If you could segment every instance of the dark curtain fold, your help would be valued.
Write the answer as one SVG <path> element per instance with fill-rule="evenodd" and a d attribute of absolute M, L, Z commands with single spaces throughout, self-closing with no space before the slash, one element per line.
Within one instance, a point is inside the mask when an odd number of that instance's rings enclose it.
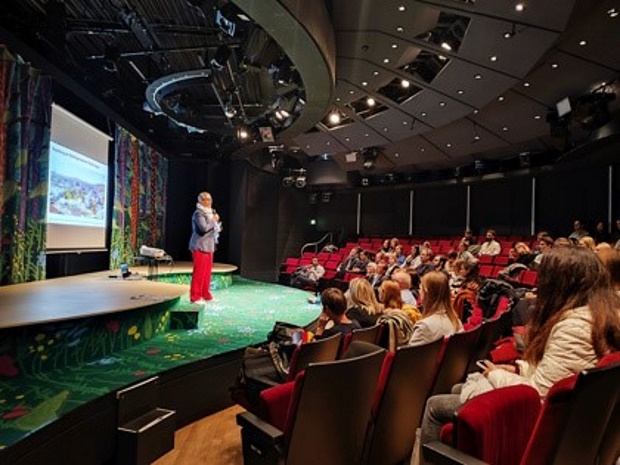
<path fill-rule="evenodd" d="M 45 263 L 47 184 L 52 95 L 52 82 L 50 77 L 44 76 L 0 45 L 0 117 L 2 124 L 0 135 L 0 217 L 0 284 L 12 284 L 45 279 Z"/>
<path fill-rule="evenodd" d="M 114 210 L 112 225 L 110 264 L 111 269 L 117 269 L 122 262 L 131 263 L 142 245 L 163 248 L 165 237 L 165 218 L 166 192 L 168 177 L 168 162 L 162 155 L 138 139 L 121 127 L 117 125 L 115 143 L 115 170 L 116 176 Z"/>

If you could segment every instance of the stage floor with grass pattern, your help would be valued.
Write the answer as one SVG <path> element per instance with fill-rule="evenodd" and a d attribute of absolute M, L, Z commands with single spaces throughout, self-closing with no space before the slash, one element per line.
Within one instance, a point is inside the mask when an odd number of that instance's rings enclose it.
<path fill-rule="evenodd" d="M 260 282 L 233 276 L 233 286 L 214 292 L 215 301 L 208 303 L 200 313 L 197 328 L 189 330 L 166 330 L 155 335 L 149 340 L 82 365 L 25 375 L 2 376 L 2 364 L 7 361 L 0 360 L 0 449 L 8 447 L 40 428 L 87 402 L 141 380 L 180 366 L 264 341 L 276 321 L 285 321 L 305 326 L 319 315 L 320 309 L 317 305 L 308 303 L 309 293 L 280 285 Z M 202 307 L 188 301 L 188 285 L 163 283 L 161 279 L 157 284 L 161 290 L 172 285 L 170 294 L 181 294 L 169 311 L 191 311 Z"/>

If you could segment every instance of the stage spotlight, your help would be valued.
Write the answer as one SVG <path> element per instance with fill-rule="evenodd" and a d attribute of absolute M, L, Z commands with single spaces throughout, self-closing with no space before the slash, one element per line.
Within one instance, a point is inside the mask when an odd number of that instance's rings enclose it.
<path fill-rule="evenodd" d="M 294 177 L 291 175 L 286 175 L 282 180 L 282 185 L 285 187 L 292 187 L 295 183 L 295 177 Z"/>
<path fill-rule="evenodd" d="M 324 192 L 323 194 L 322 192 L 321 201 L 324 203 L 329 203 L 331 200 L 332 193 L 330 192 Z"/>
<path fill-rule="evenodd" d="M 103 69 L 108 72 L 118 72 L 117 66 L 117 62 L 120 57 L 120 51 L 118 47 L 114 45 L 109 45 L 105 47 L 104 56 L 104 60 Z"/>
<path fill-rule="evenodd" d="M 529 152 L 521 152 L 519 155 L 519 163 L 521 168 L 527 168 L 531 166 L 531 153 Z"/>
<path fill-rule="evenodd" d="M 335 112 L 330 113 L 329 117 L 328 117 L 330 124 L 335 125 L 339 124 L 341 120 L 341 118 L 340 114 L 336 111 L 333 111 Z"/>
<path fill-rule="evenodd" d="M 370 181 L 369 178 L 365 177 L 364 176 L 361 180 L 361 185 L 364 187 L 366 187 L 370 185 Z"/>
<path fill-rule="evenodd" d="M 376 103 L 375 99 L 371 97 L 368 97 L 366 101 L 367 105 L 370 107 L 374 107 Z"/>
<path fill-rule="evenodd" d="M 482 174 L 484 171 L 486 167 L 485 161 L 478 159 L 474 161 L 474 170 L 475 170 L 477 174 Z"/>
<path fill-rule="evenodd" d="M 313 204 L 311 205 L 317 204 L 318 200 L 318 194 L 314 192 L 315 193 L 310 193 L 308 196 L 308 200 L 309 204 Z"/>
<path fill-rule="evenodd" d="M 245 140 L 249 137 L 249 133 L 247 129 L 245 128 L 240 128 L 238 131 L 238 138 L 241 140 Z"/>
<path fill-rule="evenodd" d="M 295 180 L 295 187 L 301 189 L 306 187 L 307 182 L 305 174 L 299 174 Z"/>
<path fill-rule="evenodd" d="M 363 155 L 363 168 L 366 170 L 372 170 L 375 166 L 376 159 L 378 158 L 378 150 L 374 147 L 364 150 Z"/>

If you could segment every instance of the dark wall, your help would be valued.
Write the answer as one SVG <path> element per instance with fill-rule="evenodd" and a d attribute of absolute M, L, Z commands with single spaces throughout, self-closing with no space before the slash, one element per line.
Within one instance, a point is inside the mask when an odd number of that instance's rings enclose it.
<path fill-rule="evenodd" d="M 347 238 L 355 235 L 357 226 L 357 192 L 350 192 L 338 191 L 333 194 L 327 203 L 321 201 L 320 196 L 316 208 L 317 229 L 320 233 L 329 231 L 333 233 L 336 242 L 341 243 Z"/>
<path fill-rule="evenodd" d="M 470 216 L 470 226 L 475 235 L 483 234 L 487 228 L 494 228 L 499 235 L 525 235 L 530 234 L 531 216 L 531 177 L 521 177 L 519 178 L 512 178 L 472 185 L 470 196 L 471 207 Z"/>
<path fill-rule="evenodd" d="M 596 219 L 606 219 L 608 208 L 608 166 L 586 166 L 576 170 L 565 171 L 555 170 L 537 179 L 536 218 L 537 230 L 547 230 L 554 236 L 568 236 L 572 230 L 573 221 L 578 218 L 583 219 L 591 233 Z"/>
<path fill-rule="evenodd" d="M 410 198 L 410 190 L 388 190 L 386 191 L 367 192 L 362 194 L 361 205 L 361 235 L 400 236 L 407 235 L 409 230 Z"/>
<path fill-rule="evenodd" d="M 465 185 L 451 186 L 415 189 L 414 196 L 413 235 L 418 236 L 443 235 L 455 235 L 462 234 L 466 223 L 466 186 Z"/>

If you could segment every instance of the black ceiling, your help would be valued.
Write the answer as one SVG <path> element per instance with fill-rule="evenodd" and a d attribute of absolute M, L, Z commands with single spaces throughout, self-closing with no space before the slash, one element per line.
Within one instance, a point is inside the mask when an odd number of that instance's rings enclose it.
<path fill-rule="evenodd" d="M 327 110 L 300 134 L 286 129 L 305 113 L 306 86 L 290 57 L 289 44 L 272 39 L 270 27 L 254 18 L 240 18 L 242 1 L 190 0 L 4 0 L 0 18 L 5 38 L 16 38 L 59 68 L 70 84 L 83 87 L 137 131 L 149 138 L 169 156 L 210 157 L 245 146 L 239 153 L 252 153 L 258 127 L 272 127 L 277 140 L 304 162 L 304 156 L 332 159 L 344 170 L 364 173 L 364 153 L 373 148 L 375 173 L 402 173 L 467 167 L 478 161 L 512 158 L 520 153 L 539 154 L 570 148 L 564 143 L 591 136 L 590 131 L 606 121 L 592 122 L 592 113 L 606 106 L 591 95 L 619 94 L 620 54 L 620 1 L 566 0 L 325 0 L 330 22 L 320 25 L 335 37 L 335 74 L 326 93 Z M 563 97 L 571 97 L 573 106 L 572 139 L 563 139 L 567 129 L 555 124 L 552 138 L 548 118 Z M 217 11 L 235 20 L 236 32 L 231 36 L 218 24 Z M 290 8 L 297 0 L 263 0 Z M 237 139 L 240 128 L 250 131 L 247 141 Z M 327 118 L 333 111 L 340 115 L 340 123 Z M 160 107 L 147 99 L 149 88 Z M 612 113 L 618 106 L 618 99 L 609 103 Z M 306 27 L 301 23 L 290 25 L 300 31 Z"/>

